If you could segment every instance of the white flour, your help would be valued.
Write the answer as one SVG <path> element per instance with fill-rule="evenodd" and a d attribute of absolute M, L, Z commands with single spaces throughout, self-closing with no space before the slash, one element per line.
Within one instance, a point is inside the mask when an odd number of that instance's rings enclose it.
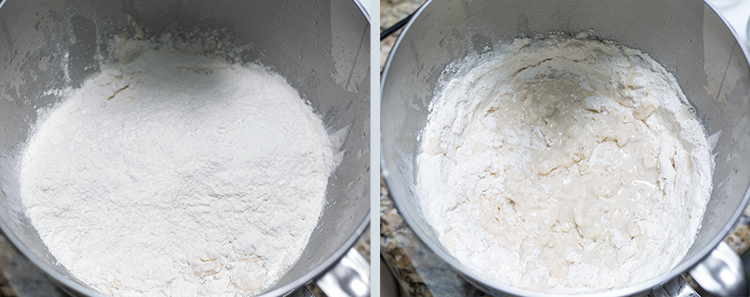
<path fill-rule="evenodd" d="M 119 296 L 233 296 L 253 294 L 269 286 L 299 258 L 321 213 L 328 177 L 338 164 L 334 153 L 338 148 L 329 138 L 320 119 L 283 78 L 258 66 L 240 66 L 199 55 L 181 54 L 164 45 L 160 50 L 149 49 L 129 63 L 104 65 L 100 74 L 86 81 L 81 88 L 69 91 L 68 98 L 41 121 L 23 156 L 21 178 L 22 197 L 29 217 L 51 253 L 77 278 L 103 293 Z M 134 41 L 119 51 L 125 61 L 150 45 Z"/>
<path fill-rule="evenodd" d="M 572 37 L 556 34 L 540 40 L 518 39 L 493 54 L 471 57 L 450 66 L 458 72 L 447 81 L 432 103 L 427 125 L 421 136 L 422 150 L 418 157 L 417 191 L 425 217 L 438 233 L 440 240 L 463 265 L 495 280 L 525 289 L 563 293 L 600 291 L 635 284 L 665 273 L 682 259 L 695 238 L 711 189 L 713 162 L 704 132 L 673 76 L 648 56 L 636 50 L 590 39 L 585 33 Z"/>

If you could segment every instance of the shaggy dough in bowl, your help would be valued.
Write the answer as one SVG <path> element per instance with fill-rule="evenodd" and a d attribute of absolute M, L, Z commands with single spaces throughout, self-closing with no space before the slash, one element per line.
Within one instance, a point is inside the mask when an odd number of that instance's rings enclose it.
<path fill-rule="evenodd" d="M 637 283 L 666 272 L 682 259 L 695 238 L 711 191 L 713 163 L 709 141 L 674 77 L 647 55 L 638 50 L 595 39 L 585 34 L 575 36 L 552 34 L 541 39 L 520 38 L 489 54 L 477 55 L 453 63 L 444 73 L 444 84 L 432 102 L 427 124 L 421 136 L 421 151 L 417 158 L 417 190 L 424 216 L 439 234 L 439 240 L 463 265 L 498 281 L 529 290 L 562 293 L 601 291 Z"/>

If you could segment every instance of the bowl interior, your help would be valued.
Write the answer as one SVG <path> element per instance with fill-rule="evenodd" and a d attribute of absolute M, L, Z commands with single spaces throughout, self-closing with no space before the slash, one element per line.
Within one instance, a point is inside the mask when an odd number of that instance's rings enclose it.
<path fill-rule="evenodd" d="M 415 195 L 415 157 L 418 152 L 418 136 L 426 123 L 430 101 L 437 90 L 438 80 L 448 64 L 469 54 L 486 52 L 519 36 L 531 37 L 555 31 L 574 33 L 591 30 L 595 36 L 641 50 L 647 53 L 676 77 L 709 135 L 721 133 L 715 151 L 714 189 L 697 237 L 684 260 L 668 274 L 640 285 L 594 295 L 626 295 L 640 292 L 672 278 L 696 263 L 724 238 L 739 217 L 747 202 L 750 169 L 743 165 L 750 161 L 750 70 L 744 49 L 710 6 L 701 1 L 670 0 L 666 1 L 633 0 L 623 1 L 568 0 L 540 1 L 503 0 L 499 1 L 429 1 L 409 24 L 394 48 L 385 67 L 382 80 L 381 135 L 383 174 L 401 214 L 425 243 L 463 276 L 491 292 L 505 292 L 520 295 L 541 295 L 534 292 L 518 289 L 492 281 L 458 263 L 438 241 L 434 230 L 425 222 Z"/>
<path fill-rule="evenodd" d="M 349 131 L 342 148 L 345 152 L 343 161 L 329 180 L 325 206 L 319 222 L 300 259 L 267 293 L 271 295 L 279 295 L 304 284 L 325 270 L 346 252 L 366 226 L 369 212 L 369 166 L 370 162 L 369 123 L 369 23 L 356 2 L 349 0 L 309 1 L 202 1 L 172 0 L 166 1 L 122 0 L 90 1 L 84 0 L 48 1 L 37 0 L 21 1 L 7 0 L 0 9 L 0 44 L 0 82 L 0 118 L 2 130 L 0 134 L 0 226 L 15 246 L 43 270 L 70 290 L 87 295 L 98 295 L 79 283 L 48 252 L 26 217 L 19 197 L 17 169 L 20 161 L 19 156 L 37 118 L 37 110 L 51 106 L 62 99 L 46 90 L 79 86 L 83 80 L 98 71 L 97 53 L 107 52 L 107 42 L 123 30 L 131 39 L 136 35 L 131 22 L 136 22 L 145 30 L 144 38 L 156 38 L 168 31 L 179 39 L 210 35 L 222 42 L 224 50 L 234 52 L 237 62 L 258 62 L 281 74 L 313 107 L 323 120 L 328 130 L 333 131 L 348 127 Z"/>

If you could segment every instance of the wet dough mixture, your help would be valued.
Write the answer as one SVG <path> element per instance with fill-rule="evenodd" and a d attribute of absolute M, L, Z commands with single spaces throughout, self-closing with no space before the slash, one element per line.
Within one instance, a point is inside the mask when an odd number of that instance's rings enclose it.
<path fill-rule="evenodd" d="M 501 282 L 525 289 L 565 293 L 599 291 L 641 282 L 666 272 L 684 257 L 696 234 L 710 193 L 713 164 L 707 139 L 700 124 L 673 76 L 647 55 L 637 50 L 593 39 L 586 34 L 573 36 L 555 34 L 541 39 L 518 39 L 493 53 L 471 57 L 451 65 L 444 75 L 446 82 L 432 103 L 427 125 L 421 136 L 421 151 L 417 158 L 417 191 L 425 217 L 439 234 L 439 239 L 459 261 L 471 269 Z"/>

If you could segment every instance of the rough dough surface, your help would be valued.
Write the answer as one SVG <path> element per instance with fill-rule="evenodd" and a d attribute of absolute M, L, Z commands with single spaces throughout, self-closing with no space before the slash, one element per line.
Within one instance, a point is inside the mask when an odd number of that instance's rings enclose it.
<path fill-rule="evenodd" d="M 640 51 L 592 39 L 584 33 L 574 37 L 558 34 L 537 40 L 519 39 L 493 53 L 469 58 L 452 64 L 446 73 L 454 72 L 433 100 L 427 124 L 421 136 L 421 151 L 417 158 L 417 191 L 425 217 L 438 232 L 440 240 L 463 265 L 493 279 L 524 289 L 565 293 L 599 291 L 641 282 L 666 272 L 680 261 L 694 240 L 710 193 L 713 164 L 708 143 L 702 128 L 673 76 L 648 56 Z"/>

